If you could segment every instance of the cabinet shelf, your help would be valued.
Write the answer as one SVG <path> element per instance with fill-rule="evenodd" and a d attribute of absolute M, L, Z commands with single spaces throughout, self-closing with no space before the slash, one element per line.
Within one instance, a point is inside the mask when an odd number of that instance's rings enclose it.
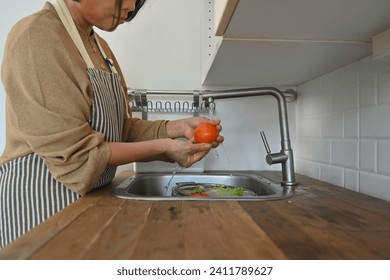
<path fill-rule="evenodd" d="M 210 9 L 214 9 L 214 22 L 205 19 L 210 26 L 204 28 L 205 44 L 212 42 L 212 50 L 207 50 L 203 71 L 203 84 L 209 86 L 255 86 L 270 85 L 279 87 L 288 86 L 297 86 L 307 81 L 368 56 L 372 54 L 372 37 L 390 27 L 390 18 L 388 14 L 390 7 L 390 0 L 332 0 L 324 1 L 302 0 L 285 1 L 275 0 L 216 0 L 203 2 Z M 211 27 L 217 31 L 217 35 L 211 39 L 207 29 Z"/>

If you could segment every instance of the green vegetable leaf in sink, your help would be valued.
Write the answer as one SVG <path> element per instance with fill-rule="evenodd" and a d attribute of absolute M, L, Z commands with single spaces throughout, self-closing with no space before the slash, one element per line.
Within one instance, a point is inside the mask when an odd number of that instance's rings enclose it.
<path fill-rule="evenodd" d="M 215 192 L 221 195 L 230 196 L 243 196 L 244 192 L 244 188 L 242 187 L 232 187 L 221 185 L 216 185 L 213 189 Z"/>

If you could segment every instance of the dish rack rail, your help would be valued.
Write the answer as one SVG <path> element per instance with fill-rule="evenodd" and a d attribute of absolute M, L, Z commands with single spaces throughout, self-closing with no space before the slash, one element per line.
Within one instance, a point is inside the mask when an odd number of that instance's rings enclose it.
<path fill-rule="evenodd" d="M 198 116 L 202 114 L 210 114 L 211 110 L 214 108 L 215 104 L 211 104 L 202 98 L 201 92 L 196 90 L 183 90 L 179 91 L 173 90 L 166 91 L 160 90 L 141 90 L 128 88 L 128 93 L 127 91 L 133 112 L 138 112 L 142 113 L 142 119 L 147 120 L 149 113 L 163 113 L 186 114 L 190 114 L 194 116 Z"/>

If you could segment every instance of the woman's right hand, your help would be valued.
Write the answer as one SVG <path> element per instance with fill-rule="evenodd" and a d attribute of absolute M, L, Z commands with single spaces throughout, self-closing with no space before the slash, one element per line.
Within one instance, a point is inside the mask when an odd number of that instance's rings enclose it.
<path fill-rule="evenodd" d="M 173 162 L 177 162 L 181 167 L 189 167 L 204 158 L 211 149 L 213 145 L 204 143 L 196 144 L 190 140 L 186 141 L 179 140 L 165 139 L 167 142 L 167 149 L 165 153 L 169 161 Z"/>
<path fill-rule="evenodd" d="M 211 149 L 213 144 L 198 143 L 200 144 L 193 143 L 192 139 L 183 141 L 181 140 L 166 138 L 161 139 L 156 139 L 147 141 L 133 142 L 115 142 L 117 143 L 109 142 L 108 144 L 111 154 L 109 159 L 108 166 L 117 166 L 133 162 L 143 162 L 159 160 L 170 162 L 176 162 L 183 167 L 189 167 L 204 158 Z"/>

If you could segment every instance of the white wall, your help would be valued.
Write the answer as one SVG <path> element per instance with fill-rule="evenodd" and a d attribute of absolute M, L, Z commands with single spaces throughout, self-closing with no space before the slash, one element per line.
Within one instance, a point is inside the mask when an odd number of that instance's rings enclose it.
<path fill-rule="evenodd" d="M 160 89 L 196 89 L 200 87 L 201 73 L 201 24 L 202 1 L 196 0 L 148 0 L 140 14 L 132 22 L 122 25 L 114 32 L 99 32 L 109 43 L 120 63 L 125 75 L 128 86 L 133 88 Z"/>
<path fill-rule="evenodd" d="M 44 0 L 19 0 L 17 1 L 7 1 L 7 4 L 3 3 L 2 7 L 0 10 L 1 25 L 0 26 L 0 52 L 1 62 L 3 55 L 4 47 L 7 35 L 13 25 L 21 18 L 32 13 L 41 9 L 46 1 Z M 4 149 L 5 145 L 5 94 L 4 89 L 2 83 L 0 86 L 0 153 Z"/>
<path fill-rule="evenodd" d="M 387 200 L 390 200 L 390 63 L 378 62 L 373 61 L 371 56 L 301 85 L 298 90 L 299 95 L 296 113 L 297 158 L 296 163 L 298 172 L 342 187 Z"/>

